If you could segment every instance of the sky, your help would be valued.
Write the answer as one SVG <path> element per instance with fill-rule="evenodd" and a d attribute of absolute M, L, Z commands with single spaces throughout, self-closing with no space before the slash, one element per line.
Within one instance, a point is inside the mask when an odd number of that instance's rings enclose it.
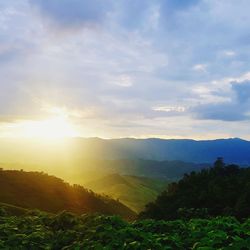
<path fill-rule="evenodd" d="M 209 139 L 235 137 L 250 139 L 250 17 L 249 13 L 250 1 L 246 0 L 69 0 L 0 0 L 0 137 L 45 136 L 73 136 L 110 138 L 131 137 L 144 138 L 148 137 Z"/>

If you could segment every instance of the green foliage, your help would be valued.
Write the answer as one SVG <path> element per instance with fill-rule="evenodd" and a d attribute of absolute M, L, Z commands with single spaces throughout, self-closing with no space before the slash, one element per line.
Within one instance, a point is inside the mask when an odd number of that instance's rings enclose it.
<path fill-rule="evenodd" d="M 91 214 L 77 215 L 68 212 L 64 212 L 54 215 L 41 212 L 30 212 L 25 215 L 19 216 L 9 216 L 2 214 L 0 216 L 0 249 L 7 249 L 20 250 L 25 249 L 36 250 L 45 249 L 60 250 L 58 249 L 68 250 L 87 249 L 100 250 L 104 249 L 109 250 L 115 249 L 140 250 L 148 249 L 183 250 L 191 249 L 196 250 L 213 250 L 217 249 L 224 250 L 240 250 L 249 249 L 250 243 L 250 219 L 240 223 L 237 219 L 230 217 L 219 217 L 211 219 L 202 219 L 182 220 L 168 221 L 142 220 L 129 223 L 116 216 L 95 215 Z"/>
<path fill-rule="evenodd" d="M 179 217 L 184 219 L 201 218 L 207 218 L 209 217 L 208 210 L 207 208 L 196 208 L 198 209 L 192 208 L 179 208 L 177 212 L 178 216 Z"/>
<path fill-rule="evenodd" d="M 140 214 L 140 218 L 167 219 L 171 219 L 184 218 L 188 219 L 193 218 L 206 218 L 210 216 L 234 216 L 240 219 L 250 217 L 250 168 L 240 168 L 236 165 L 230 165 L 226 166 L 223 162 L 222 158 L 218 158 L 214 165 L 214 167 L 209 169 L 204 169 L 198 173 L 192 172 L 189 174 L 185 174 L 183 178 L 177 183 L 171 183 L 165 191 L 160 195 L 158 197 L 154 203 L 149 203 L 144 211 Z"/>
<path fill-rule="evenodd" d="M 2 207 L 0 207 L 0 216 L 6 216 L 7 214 L 6 210 Z"/>

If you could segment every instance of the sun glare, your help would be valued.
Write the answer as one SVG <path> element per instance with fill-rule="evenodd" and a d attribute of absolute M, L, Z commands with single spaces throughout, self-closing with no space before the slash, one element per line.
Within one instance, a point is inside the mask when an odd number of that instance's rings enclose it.
<path fill-rule="evenodd" d="M 77 133 L 69 121 L 62 117 L 57 117 L 48 120 L 40 121 L 35 121 L 27 123 L 24 127 L 23 135 L 27 137 L 32 137 L 51 138 L 55 138 L 72 137 L 77 136 Z"/>
<path fill-rule="evenodd" d="M 49 139 L 55 140 L 57 138 L 78 137 L 80 135 L 78 130 L 70 118 L 72 117 L 71 113 L 65 109 L 61 108 L 51 108 L 45 111 L 51 115 L 49 117 L 44 119 L 38 120 L 19 120 L 15 122 L 3 124 L 0 128 L 1 137 L 12 138 L 33 138 L 46 139 L 46 141 Z"/>

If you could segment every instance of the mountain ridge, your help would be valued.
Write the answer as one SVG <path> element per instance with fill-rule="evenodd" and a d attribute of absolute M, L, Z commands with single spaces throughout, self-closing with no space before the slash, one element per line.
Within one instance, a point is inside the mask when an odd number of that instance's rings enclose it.
<path fill-rule="evenodd" d="M 250 141 L 238 138 L 221 139 L 211 140 L 177 139 L 166 139 L 152 138 L 144 139 L 130 138 L 112 139 L 90 138 L 75 137 L 64 139 L 60 144 L 51 144 L 37 140 L 21 139 L 0 139 L 0 156 L 1 162 L 8 162 L 14 158 L 18 162 L 23 162 L 21 160 L 26 159 L 33 164 L 38 158 L 40 162 L 44 162 L 43 151 L 47 154 L 47 159 L 53 159 L 53 165 L 59 161 L 58 157 L 55 157 L 58 153 L 62 155 L 61 165 L 65 164 L 70 157 L 73 162 L 79 162 L 84 159 L 144 159 L 148 160 L 165 161 L 163 160 L 173 161 L 177 160 L 186 162 L 199 163 L 212 163 L 218 157 L 223 157 L 225 162 L 246 165 L 250 164 Z M 68 158 L 62 159 L 66 151 Z"/>
<path fill-rule="evenodd" d="M 101 157 L 98 158 L 113 159 L 142 159 L 163 161 L 164 160 L 179 160 L 187 162 L 202 163 L 211 163 L 219 156 L 223 157 L 227 163 L 250 164 L 250 141 L 238 138 L 233 138 L 209 140 L 178 139 L 170 139 L 150 138 L 144 139 L 130 138 L 112 139 L 90 138 L 85 139 L 83 138 L 79 138 L 75 140 L 80 144 L 90 146 L 88 153 L 93 156 L 95 153 Z M 95 149 L 93 153 L 91 147 Z"/>

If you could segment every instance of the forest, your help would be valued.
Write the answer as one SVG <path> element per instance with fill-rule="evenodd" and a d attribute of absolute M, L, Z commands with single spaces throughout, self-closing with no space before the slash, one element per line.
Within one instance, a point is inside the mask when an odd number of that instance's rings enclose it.
<path fill-rule="evenodd" d="M 213 168 L 203 169 L 199 172 L 192 172 L 189 174 L 185 174 L 183 178 L 178 182 L 171 183 L 165 191 L 157 197 L 156 201 L 147 205 L 146 209 L 139 215 L 142 217 L 158 219 L 174 219 L 179 218 L 182 216 L 196 217 L 221 216 L 234 216 L 240 219 L 250 217 L 250 168 L 241 168 L 236 165 L 225 165 L 222 158 L 218 158 L 215 162 Z"/>

